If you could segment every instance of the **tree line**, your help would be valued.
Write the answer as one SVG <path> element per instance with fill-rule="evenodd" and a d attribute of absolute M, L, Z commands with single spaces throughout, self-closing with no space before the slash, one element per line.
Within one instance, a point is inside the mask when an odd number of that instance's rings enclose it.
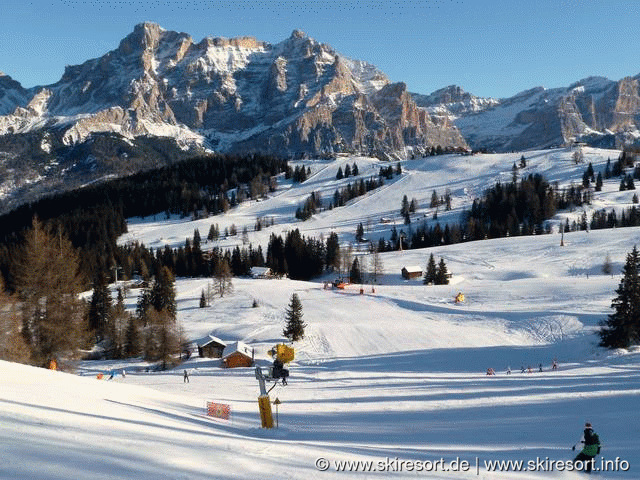
<path fill-rule="evenodd" d="M 135 316 L 127 312 L 124 305 L 124 293 L 119 290 L 117 302 L 114 306 L 106 278 L 101 273 L 92 280 L 93 293 L 89 302 L 78 297 L 84 286 L 78 252 L 67 237 L 34 219 L 31 226 L 24 234 L 23 240 L 16 252 L 13 294 L 0 291 L 0 358 L 7 360 L 47 367 L 54 363 L 63 368 L 76 359 L 97 351 L 110 358 L 141 356 L 150 361 L 161 361 L 164 367 L 169 362 L 174 362 L 182 341 L 176 318 L 174 276 L 165 266 L 142 291 Z"/>
<path fill-rule="evenodd" d="M 258 155 L 239 156 L 223 155 L 212 155 L 188 160 L 166 167 L 145 171 L 128 177 L 112 180 L 42 199 L 36 202 L 24 205 L 0 217 L 0 273 L 5 279 L 7 289 L 15 289 L 14 268 L 15 252 L 22 240 L 23 233 L 30 227 L 31 219 L 37 217 L 45 226 L 58 234 L 66 236 L 79 251 L 81 268 L 86 283 L 100 271 L 107 271 L 120 264 L 122 256 L 127 256 L 117 245 L 117 238 L 127 230 L 126 218 L 147 216 L 164 212 L 168 216 L 173 214 L 196 217 L 223 212 L 248 197 L 255 198 L 264 194 L 265 189 L 275 189 L 274 176 L 281 172 L 290 170 L 286 161 L 274 157 Z"/>

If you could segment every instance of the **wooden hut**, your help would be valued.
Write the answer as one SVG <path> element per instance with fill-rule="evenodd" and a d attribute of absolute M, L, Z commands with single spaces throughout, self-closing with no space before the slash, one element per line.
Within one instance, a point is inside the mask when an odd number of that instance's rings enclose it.
<path fill-rule="evenodd" d="M 421 267 L 417 266 L 404 266 L 401 271 L 402 277 L 408 280 L 422 277 L 422 271 Z"/>
<path fill-rule="evenodd" d="M 205 337 L 196 341 L 199 356 L 205 358 L 222 358 L 224 350 L 227 344 L 218 338 L 211 335 Z"/>
<path fill-rule="evenodd" d="M 242 342 L 238 341 L 231 344 L 226 347 L 223 354 L 222 360 L 225 368 L 249 367 L 253 366 L 254 356 L 254 349 Z"/>
<path fill-rule="evenodd" d="M 260 278 L 264 279 L 273 277 L 272 276 L 272 272 L 270 268 L 268 267 L 252 267 L 250 270 L 250 274 L 252 278 Z"/>

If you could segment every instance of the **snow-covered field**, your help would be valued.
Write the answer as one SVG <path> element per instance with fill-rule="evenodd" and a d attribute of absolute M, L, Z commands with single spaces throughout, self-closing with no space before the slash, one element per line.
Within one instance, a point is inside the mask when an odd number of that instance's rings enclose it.
<path fill-rule="evenodd" d="M 260 390 L 252 368 L 221 369 L 217 360 L 193 358 L 171 372 L 145 372 L 142 362 L 82 362 L 74 375 L 0 362 L 0 441 L 3 453 L 0 479 L 116 479 L 391 478 L 482 479 L 581 478 L 580 472 L 548 472 L 552 462 L 571 460 L 585 420 L 592 422 L 604 445 L 602 457 L 630 468 L 626 471 L 598 472 L 597 478 L 640 478 L 640 349 L 610 352 L 597 347 L 596 329 L 608 313 L 626 253 L 640 241 L 640 228 L 567 233 L 561 248 L 559 234 L 495 240 L 382 254 L 385 273 L 373 293 L 370 285 L 350 287 L 343 291 L 323 289 L 323 281 L 234 279 L 234 292 L 202 309 L 197 304 L 208 279 L 178 279 L 178 319 L 188 336 L 195 339 L 210 333 L 228 342 L 240 340 L 254 346 L 258 365 L 269 365 L 268 348 L 283 340 L 284 310 L 293 292 L 300 296 L 307 326 L 305 339 L 297 344 L 288 387 L 277 386 L 270 395 L 280 400 L 277 429 L 261 430 L 257 399 Z M 361 172 L 378 171 L 376 160 L 361 158 L 309 163 L 314 175 L 302 185 L 285 185 L 266 201 L 246 203 L 222 216 L 197 221 L 138 219 L 131 222 L 129 234 L 122 241 L 137 239 L 150 246 L 179 245 L 198 227 L 205 238 L 209 225 L 253 225 L 256 216 L 274 215 L 278 225 L 250 235 L 253 244 L 265 244 L 269 234 L 298 227 L 309 236 L 336 230 L 343 242 L 352 241 L 357 223 L 369 221 L 368 237 L 388 236 L 389 225 L 378 223 L 381 216 L 397 218 L 402 196 L 416 197 L 422 207 L 415 216 L 425 215 L 432 190 L 452 189 L 454 210 L 438 216 L 455 220 L 463 207 L 498 179 L 510 180 L 512 164 L 521 154 L 463 157 L 445 156 L 403 162 L 404 175 L 344 207 L 324 212 L 303 223 L 293 223 L 294 208 L 315 189 L 328 200 L 339 183 L 334 180 L 338 165 L 356 161 Z M 579 183 L 585 165 L 574 166 L 568 151 L 527 152 L 527 172 L 542 172 L 552 181 Z M 444 258 L 453 277 L 449 286 L 423 286 L 420 280 L 405 281 L 399 276 L 402 265 L 425 265 L 430 254 Z M 592 208 L 630 204 L 632 192 L 618 192 L 616 180 L 608 182 Z M 538 471 L 492 472 L 485 463 L 497 460 L 533 462 Z M 230 421 L 205 417 L 207 400 L 231 405 Z M 589 149 L 585 155 L 597 171 L 618 152 Z M 125 369 L 128 375 L 108 381 L 96 379 L 96 374 Z M 361 461 L 358 472 L 337 472 L 341 461 Z M 609 254 L 615 275 L 603 275 L 602 265 Z M 441 471 L 455 460 L 462 462 L 462 471 Z M 467 301 L 455 305 L 453 297 L 463 291 Z M 133 308 L 138 290 L 132 289 L 127 300 Z M 191 371 L 191 382 L 183 383 L 182 370 Z M 553 358 L 559 360 L 560 370 L 550 371 Z M 487 367 L 496 369 L 496 376 L 486 376 Z M 532 366 L 533 373 L 521 373 L 521 367 Z M 240 239 L 221 240 L 224 247 Z"/>

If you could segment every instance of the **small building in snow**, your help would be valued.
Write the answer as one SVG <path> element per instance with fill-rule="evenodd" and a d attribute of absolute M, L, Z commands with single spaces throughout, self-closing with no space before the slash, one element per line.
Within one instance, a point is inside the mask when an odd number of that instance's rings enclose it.
<path fill-rule="evenodd" d="M 227 346 L 224 351 L 222 359 L 223 365 L 226 368 L 249 367 L 253 366 L 254 356 L 254 349 L 242 342 L 238 341 L 228 345 Z"/>
<path fill-rule="evenodd" d="M 227 344 L 218 338 L 211 335 L 207 335 L 206 337 L 199 339 L 195 342 L 197 346 L 199 356 L 205 358 L 222 358 L 224 350 Z"/>
<path fill-rule="evenodd" d="M 402 277 L 408 280 L 422 277 L 422 271 L 421 267 L 417 266 L 404 266 L 401 271 Z"/>
<path fill-rule="evenodd" d="M 272 273 L 270 268 L 268 267 L 255 267 L 255 266 L 250 269 L 250 274 L 252 278 L 270 278 L 272 277 Z"/>

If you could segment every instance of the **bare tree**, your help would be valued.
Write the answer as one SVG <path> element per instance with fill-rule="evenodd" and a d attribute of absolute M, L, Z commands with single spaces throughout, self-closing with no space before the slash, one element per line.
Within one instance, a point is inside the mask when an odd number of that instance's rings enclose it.
<path fill-rule="evenodd" d="M 370 272 L 372 283 L 378 283 L 378 277 L 384 273 L 384 268 L 381 256 L 376 245 L 373 250 L 370 260 Z"/>
<path fill-rule="evenodd" d="M 222 258 L 218 263 L 215 270 L 214 275 L 214 280 L 215 290 L 217 294 L 221 297 L 223 297 L 225 293 L 231 293 L 233 288 L 232 283 L 232 274 L 230 266 L 226 258 Z"/>
<path fill-rule="evenodd" d="M 609 254 L 607 254 L 604 261 L 602 268 L 602 272 L 607 275 L 612 274 L 613 270 L 611 258 Z"/>
<path fill-rule="evenodd" d="M 342 248 L 340 256 L 341 264 L 341 271 L 345 273 L 345 274 L 349 272 L 351 268 L 353 259 L 353 248 L 350 242 L 347 246 Z"/>
<path fill-rule="evenodd" d="M 30 363 L 31 357 L 30 350 L 22 334 L 20 310 L 15 299 L 3 293 L 2 279 L 0 277 L 0 359 L 13 362 L 24 363 Z"/>
<path fill-rule="evenodd" d="M 78 295 L 81 285 L 78 254 L 71 244 L 61 232 L 53 232 L 34 219 L 31 227 L 25 235 L 25 240 L 18 259 L 15 275 L 18 297 L 21 303 L 23 327 L 22 332 L 32 352 L 34 362 L 39 365 L 46 366 L 54 359 L 59 365 L 61 360 L 74 358 L 85 339 L 83 325 L 84 305 L 79 299 Z"/>

